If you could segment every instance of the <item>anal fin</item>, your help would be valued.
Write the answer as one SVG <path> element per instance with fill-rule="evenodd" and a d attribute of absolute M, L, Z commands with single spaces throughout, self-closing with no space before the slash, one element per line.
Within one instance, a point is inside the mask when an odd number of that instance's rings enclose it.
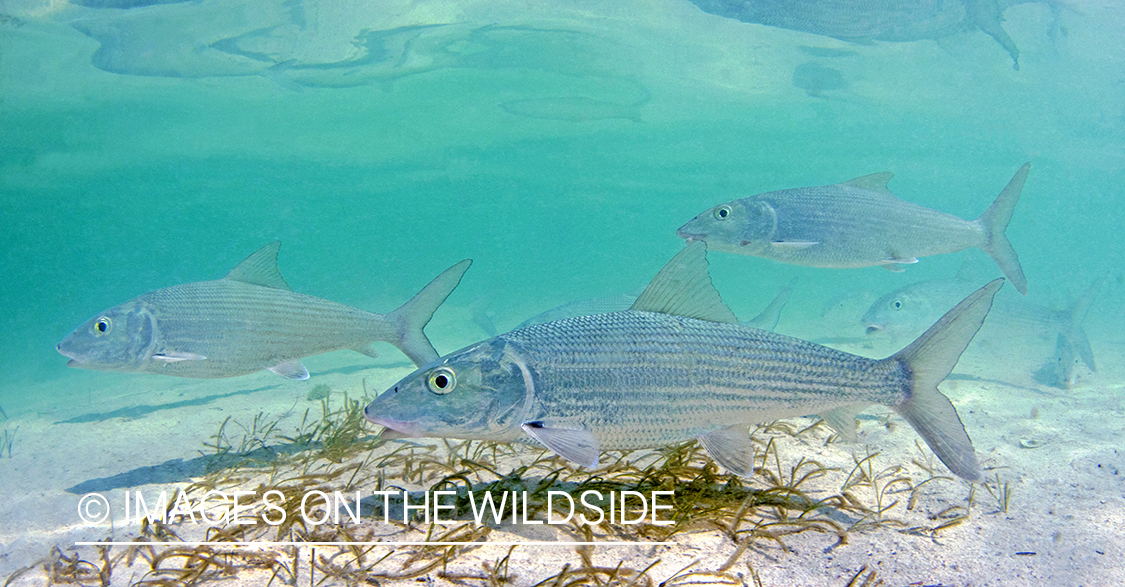
<path fill-rule="evenodd" d="M 368 344 L 369 345 L 365 345 L 357 347 L 353 347 L 349 349 L 364 355 L 371 358 L 379 358 L 379 353 L 372 345 Z"/>
<path fill-rule="evenodd" d="M 867 404 L 854 404 L 838 407 L 820 414 L 819 415 L 830 427 L 841 435 L 846 441 L 853 442 L 857 440 L 856 423 L 856 416 Z"/>

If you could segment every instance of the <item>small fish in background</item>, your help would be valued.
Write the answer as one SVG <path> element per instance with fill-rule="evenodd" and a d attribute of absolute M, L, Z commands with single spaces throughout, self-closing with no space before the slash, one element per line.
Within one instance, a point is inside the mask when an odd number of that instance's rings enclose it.
<path fill-rule="evenodd" d="M 99 9 L 132 9 L 167 4 L 184 3 L 192 0 L 70 0 L 70 4 Z"/>
<path fill-rule="evenodd" d="M 636 300 L 637 296 L 624 294 L 590 298 L 567 303 L 540 313 L 518 324 L 515 329 L 524 328 L 530 326 L 574 317 L 615 312 L 628 309 Z"/>
<path fill-rule="evenodd" d="M 528 118 L 574 122 L 578 123 L 602 120 L 622 119 L 634 122 L 643 122 L 640 115 L 640 108 L 648 99 L 634 103 L 622 103 L 577 96 L 561 97 L 535 98 L 510 101 L 498 104 L 500 109 L 507 113 Z"/>
<path fill-rule="evenodd" d="M 802 45 L 796 48 L 801 52 L 814 57 L 829 58 L 839 58 L 859 55 L 856 51 L 831 47 L 826 47 Z"/>
<path fill-rule="evenodd" d="M 995 349 L 1013 360 L 1030 364 L 1038 364 L 1040 353 L 1038 347 L 1054 344 L 1049 364 L 1035 378 L 1039 383 L 1066 389 L 1073 383 L 1076 356 L 1092 371 L 1096 373 L 1096 364 L 1089 341 L 1081 325 L 1093 301 L 1106 283 L 1103 278 L 1095 281 L 1067 310 L 1056 311 L 1012 294 L 1001 293 L 996 297 L 992 311 L 976 339 L 979 346 Z M 873 303 L 861 319 L 867 334 L 890 337 L 896 340 L 908 339 L 922 331 L 939 318 L 943 309 L 976 288 L 974 282 L 966 278 L 967 268 L 963 266 L 957 277 L 917 282 L 885 294 Z"/>
<path fill-rule="evenodd" d="M 900 42 L 942 38 L 979 29 L 989 35 L 1009 53 L 1015 70 L 1019 69 L 1019 48 L 1002 27 L 1004 10 L 1016 4 L 1040 1 L 1051 5 L 1051 0 L 901 0 L 878 2 L 870 0 L 690 0 L 704 12 L 745 22 L 810 33 L 858 43 L 869 43 L 874 40 Z"/>
<path fill-rule="evenodd" d="M 792 264 L 829 268 L 846 268 L 882 266 L 893 271 L 901 271 L 900 264 L 917 263 L 918 257 L 956 252 L 976 246 L 988 253 L 1020 293 L 1027 294 L 1027 284 L 1015 250 L 1004 234 L 1027 177 L 1029 166 L 1025 162 L 991 205 L 978 219 L 970 221 L 898 199 L 887 187 L 892 173 L 877 173 L 834 185 L 779 190 L 730 201 L 710 208 L 679 228 L 676 235 L 690 242 L 701 240 L 712 250 L 767 258 Z"/>
<path fill-rule="evenodd" d="M 825 97 L 825 92 L 846 89 L 849 85 L 842 75 L 838 70 L 811 61 L 797 65 L 790 80 L 793 86 L 804 90 L 808 96 L 820 98 Z"/>
<path fill-rule="evenodd" d="M 568 303 L 538 314 L 516 326 L 516 329 L 574 317 L 616 312 L 629 309 L 637 300 L 637 295 L 620 295 L 591 298 Z M 797 278 L 793 278 L 758 315 L 746 321 L 739 320 L 739 324 L 773 332 L 780 319 L 781 313 L 790 297 Z"/>
<path fill-rule="evenodd" d="M 324 299 L 292 292 L 278 271 L 276 258 L 281 242 L 273 242 L 253 253 L 220 280 L 182 284 L 153 291 L 102 312 L 79 327 L 57 345 L 57 351 L 71 359 L 67 366 L 96 370 L 153 373 L 192 378 L 223 378 L 267 370 L 290 379 L 305 380 L 309 375 L 300 358 L 347 348 L 372 357 L 378 354 L 368 345 L 379 340 L 397 346 L 418 366 L 439 358 L 422 329 L 457 285 L 472 261 L 464 260 L 443 272 L 400 308 L 386 314 L 372 313 Z"/>
<path fill-rule="evenodd" d="M 1067 390 L 1071 389 L 1078 379 L 1078 358 L 1075 353 L 1074 346 L 1061 332 L 1056 338 L 1055 352 L 1033 373 L 1033 379 L 1037 382 L 1046 386 Z"/>
<path fill-rule="evenodd" d="M 888 405 L 905 418 L 954 473 L 973 482 L 982 478 L 975 451 L 952 403 L 937 389 L 984 320 L 1003 279 L 997 279 L 968 296 L 915 342 L 885 360 L 873 360 L 739 324 L 710 281 L 703 242 L 687 246 L 660 271 L 629 310 L 577 317 L 522 328 L 454 352 L 414 372 L 377 397 L 365 409 L 366 420 L 385 427 L 383 438 L 432 437 L 539 443 L 578 466 L 596 467 L 600 450 L 656 447 L 696 438 L 719 465 L 743 477 L 753 474 L 755 452 L 749 438 L 748 425 L 817 412 L 846 436 L 855 437 L 855 413 L 872 403 Z"/>

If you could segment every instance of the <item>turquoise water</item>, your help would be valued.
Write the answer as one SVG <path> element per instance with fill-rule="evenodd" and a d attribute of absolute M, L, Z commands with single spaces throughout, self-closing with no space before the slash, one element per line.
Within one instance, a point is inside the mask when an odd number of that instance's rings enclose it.
<path fill-rule="evenodd" d="M 68 370 L 53 345 L 94 313 L 155 288 L 219 277 L 267 241 L 281 240 L 280 270 L 294 290 L 375 311 L 390 311 L 443 269 L 465 257 L 475 263 L 430 328 L 436 348 L 444 353 L 484 337 L 465 309 L 483 297 L 501 330 L 565 301 L 634 291 L 680 248 L 675 228 L 717 202 L 768 190 L 835 183 L 874 172 L 894 171 L 891 187 L 901 198 L 970 219 L 978 216 L 1025 160 L 1033 167 L 1008 233 L 1028 277 L 1032 300 L 1063 306 L 1101 275 L 1114 277 L 1094 307 L 1089 332 L 1101 365 L 1115 364 L 1098 343 L 1121 326 L 1122 187 L 1125 175 L 1125 9 L 1111 2 L 1027 3 L 1007 8 L 1004 26 L 1021 50 L 1019 71 L 1001 46 L 978 29 L 931 40 L 858 44 L 708 15 L 686 1 L 548 3 L 486 2 L 339 4 L 304 2 L 191 2 L 124 9 L 83 7 L 56 1 L 4 0 L 0 27 L 0 297 L 5 308 L 0 404 L 11 418 L 73 403 L 109 374 Z M 752 317 L 793 275 L 801 278 L 779 331 L 860 337 L 862 330 L 829 333 L 812 326 L 827 302 L 850 292 L 887 291 L 916 280 L 951 276 L 964 256 L 929 257 L 898 275 L 879 269 L 819 270 L 714 253 L 711 265 L 719 291 L 740 317 Z M 807 61 L 839 72 L 813 91 L 792 73 Z M 382 361 L 403 361 L 389 346 Z M 254 385 L 278 383 L 263 373 Z"/>

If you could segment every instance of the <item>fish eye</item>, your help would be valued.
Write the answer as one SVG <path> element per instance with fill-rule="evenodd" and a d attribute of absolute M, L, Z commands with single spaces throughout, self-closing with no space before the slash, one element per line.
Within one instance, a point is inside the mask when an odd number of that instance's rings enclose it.
<path fill-rule="evenodd" d="M 900 309 L 902 306 L 902 302 L 898 300 L 897 300 L 893 302 L 893 308 L 896 309 Z"/>
<path fill-rule="evenodd" d="M 107 317 L 103 316 L 98 319 L 95 323 L 93 327 L 97 334 L 105 334 L 109 332 L 112 328 L 112 321 Z"/>
<path fill-rule="evenodd" d="M 428 377 L 428 386 L 431 391 L 437 394 L 446 394 L 452 391 L 456 385 L 456 377 L 453 371 L 445 367 L 441 367 L 434 370 Z"/>
<path fill-rule="evenodd" d="M 714 213 L 715 218 L 719 220 L 724 220 L 730 217 L 732 210 L 729 205 L 722 205 L 715 208 Z"/>

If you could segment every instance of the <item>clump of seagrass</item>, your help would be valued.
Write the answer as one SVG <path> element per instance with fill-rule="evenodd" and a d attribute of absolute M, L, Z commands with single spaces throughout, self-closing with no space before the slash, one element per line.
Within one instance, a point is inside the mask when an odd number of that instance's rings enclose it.
<path fill-rule="evenodd" d="M 19 428 L 18 426 L 12 430 L 4 429 L 2 435 L 0 438 L 0 459 L 6 454 L 10 460 L 12 457 L 12 449 L 15 437 Z"/>
<path fill-rule="evenodd" d="M 318 384 L 313 386 L 305 398 L 309 401 L 318 401 L 326 399 L 331 395 L 332 391 L 328 385 L 322 384 Z"/>
<path fill-rule="evenodd" d="M 332 402 L 335 392 L 308 409 L 295 429 L 283 430 L 282 419 L 260 414 L 246 425 L 227 419 L 205 445 L 214 466 L 185 490 L 193 507 L 220 513 L 231 504 L 203 499 L 212 491 L 252 490 L 248 503 L 260 504 L 270 494 L 273 511 L 258 505 L 238 523 L 221 523 L 205 531 L 206 546 L 185 545 L 183 519 L 143 523 L 137 540 L 161 544 L 133 546 L 113 557 L 108 546 L 94 562 L 58 554 L 47 569 L 53 581 L 98 584 L 118 565 L 128 567 L 143 587 L 198 585 L 254 572 L 267 574 L 269 584 L 379 585 L 430 577 L 466 585 L 538 584 L 543 585 L 632 585 L 741 584 L 744 576 L 762 585 L 751 563 L 755 554 L 788 550 L 787 540 L 802 533 L 823 534 L 836 542 L 829 549 L 846 544 L 849 533 L 889 529 L 930 537 L 965 520 L 978 493 L 972 488 L 967 505 L 955 504 L 930 513 L 914 512 L 924 496 L 928 502 L 938 482 L 953 480 L 936 473 L 932 455 L 919 446 L 919 456 L 906 465 L 880 464 L 880 453 L 865 448 L 847 468 L 833 468 L 811 458 L 789 455 L 832 444 L 837 438 L 818 421 L 791 420 L 758 427 L 750 437 L 757 449 L 754 476 L 746 479 L 721 472 L 694 441 L 652 451 L 609 451 L 602 454 L 603 466 L 594 471 L 579 468 L 540 448 L 477 441 L 439 442 L 386 441 L 368 432 L 361 412 L 368 398 Z M 515 546 L 472 562 L 463 555 L 478 550 L 501 525 L 489 519 L 478 525 L 472 517 L 470 498 L 526 491 L 528 516 L 540 519 L 547 515 L 547 492 L 562 491 L 576 497 L 589 489 L 605 493 L 672 491 L 671 508 L 660 515 L 673 524 L 662 526 L 646 522 L 627 525 L 603 519 L 595 524 L 571 523 L 553 527 L 579 541 L 631 540 L 664 541 L 684 533 L 719 532 L 729 539 L 728 552 L 705 568 L 698 562 L 678 570 L 659 569 L 659 556 L 641 568 L 595 564 L 593 547 L 576 548 L 578 559 L 547 578 L 524 576 L 509 565 Z M 370 495 L 383 490 L 416 492 L 452 491 L 453 525 L 428 524 L 421 516 L 334 520 L 339 505 L 304 497 L 316 492 Z M 1000 508 L 1007 508 L 1011 488 L 998 477 L 985 487 Z M 878 585 L 874 572 L 859 572 L 848 585 Z M 294 543 L 270 548 L 249 548 L 238 543 L 267 541 Z M 626 498 L 624 510 L 633 520 L 643 504 Z M 443 543 L 393 547 L 378 545 L 380 541 Z M 310 508 L 319 519 L 311 524 L 300 513 Z M 925 515 L 925 524 L 907 522 L 907 517 Z M 733 572 L 742 563 L 749 575 Z M 311 541 L 331 545 L 297 546 Z"/>

